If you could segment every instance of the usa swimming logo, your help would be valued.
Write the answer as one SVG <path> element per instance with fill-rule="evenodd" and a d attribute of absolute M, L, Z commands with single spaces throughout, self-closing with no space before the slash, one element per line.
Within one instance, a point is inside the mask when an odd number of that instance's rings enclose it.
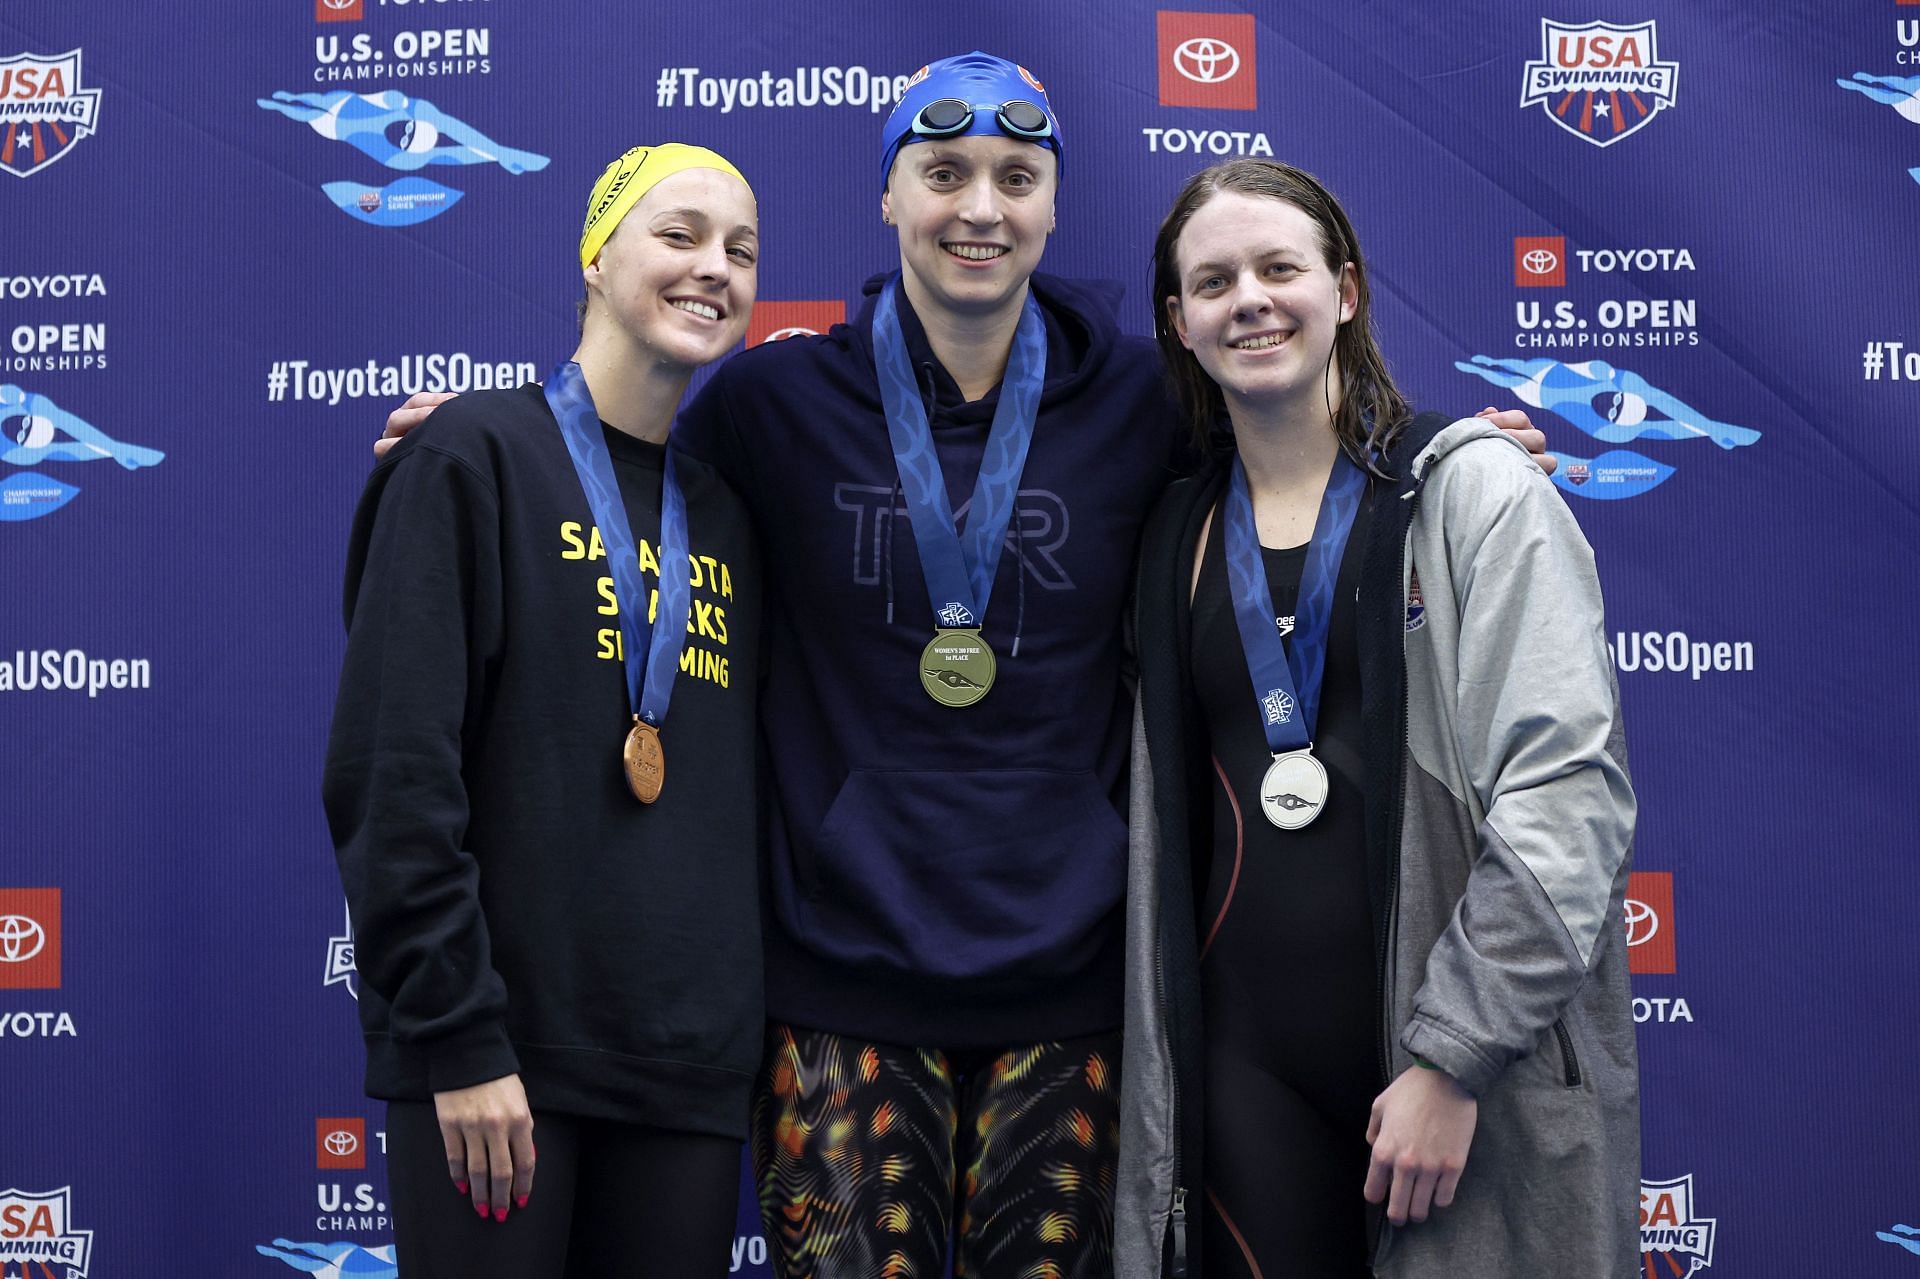
<path fill-rule="evenodd" d="M 949 602 L 940 609 L 937 616 L 941 626 L 947 628 L 960 628 L 974 626 L 974 617 L 969 608 L 958 602 Z"/>
<path fill-rule="evenodd" d="M 1663 109 L 1675 104 L 1678 64 L 1657 59 L 1655 21 L 1630 26 L 1597 21 L 1574 25 L 1542 19 L 1542 58 L 1525 64 L 1522 108 L 1538 104 L 1550 120 L 1573 135 L 1599 147 L 1607 147 L 1642 129 Z"/>
<path fill-rule="evenodd" d="M 1665 1262 L 1659 1273 L 1682 1279 L 1712 1265 L 1716 1220 L 1696 1216 L 1691 1174 L 1682 1177 L 1664 1181 L 1642 1180 L 1639 1205 L 1640 1249 L 1649 1273 L 1654 1273 L 1653 1257 L 1658 1256 Z"/>
<path fill-rule="evenodd" d="M 1410 633 L 1423 627 L 1426 621 L 1423 595 L 1416 568 L 1411 572 L 1407 596 L 1406 615 L 1404 628 L 1406 632 Z"/>
<path fill-rule="evenodd" d="M 81 48 L 56 56 L 20 54 L 0 59 L 0 141 L 0 168 L 25 179 L 66 155 L 76 143 L 92 135 L 97 126 L 100 91 L 83 88 Z"/>
<path fill-rule="evenodd" d="M 1268 724 L 1284 724 L 1291 720 L 1295 706 L 1294 699 L 1281 689 L 1268 690 L 1262 699 Z"/>
<path fill-rule="evenodd" d="M 0 1274 L 28 1274 L 36 1269 L 50 1276 L 57 1266 L 65 1279 L 86 1279 L 93 1231 L 75 1229 L 72 1224 L 70 1186 L 53 1191 L 29 1192 L 12 1189 L 0 1191 Z"/>

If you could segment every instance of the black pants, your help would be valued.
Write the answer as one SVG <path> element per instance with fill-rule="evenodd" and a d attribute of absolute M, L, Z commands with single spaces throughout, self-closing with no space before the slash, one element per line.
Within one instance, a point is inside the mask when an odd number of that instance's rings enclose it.
<path fill-rule="evenodd" d="M 537 1173 L 527 1208 L 513 1207 L 504 1224 L 479 1216 L 449 1178 L 444 1148 L 432 1103 L 393 1103 L 387 1108 L 388 1167 L 398 1262 L 406 1279 L 691 1279 L 728 1274 L 739 1193 L 741 1143 L 730 1139 L 534 1112 Z"/>

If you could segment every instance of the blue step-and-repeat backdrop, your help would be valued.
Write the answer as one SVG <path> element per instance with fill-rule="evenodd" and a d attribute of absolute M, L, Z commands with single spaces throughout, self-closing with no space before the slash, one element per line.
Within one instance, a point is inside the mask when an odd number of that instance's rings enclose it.
<path fill-rule="evenodd" d="M 1920 1275 L 1920 1121 L 1913 1106 L 1920 937 L 1915 649 L 1920 543 L 1920 0 L 1464 0 L 1460 3 L 1089 4 L 570 0 L 214 0 L 202 4 L 10 0 L 0 11 L 0 1024 L 0 1276 L 392 1275 L 381 1108 L 361 1097 L 353 947 L 317 794 L 341 638 L 339 588 L 349 519 L 384 414 L 409 391 L 516 385 L 571 349 L 582 201 L 603 164 L 633 142 L 678 139 L 720 147 L 756 182 L 763 220 L 762 294 L 749 342 L 839 321 L 866 275 L 895 262 L 875 191 L 876 132 L 903 79 L 930 58 L 981 46 L 1020 59 L 1048 84 L 1072 153 L 1047 269 L 1126 282 L 1126 325 L 1147 332 L 1146 264 L 1156 222 L 1185 175 L 1226 155 L 1276 156 L 1316 171 L 1347 201 L 1373 258 L 1380 326 L 1398 375 L 1426 407 L 1527 406 L 1561 461 L 1556 482 L 1599 553 L 1643 810 L 1628 915 L 1644 1081 L 1644 1276 Z M 730 1268 L 764 1275 L 765 1243 L 744 1204 Z"/>

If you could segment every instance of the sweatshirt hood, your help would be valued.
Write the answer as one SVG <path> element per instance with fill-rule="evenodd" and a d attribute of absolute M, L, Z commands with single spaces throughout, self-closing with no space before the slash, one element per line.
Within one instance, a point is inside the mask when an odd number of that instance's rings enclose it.
<path fill-rule="evenodd" d="M 1043 410 L 1080 392 L 1105 364 L 1119 335 L 1117 309 L 1124 288 L 1115 281 L 1072 280 L 1035 272 L 1029 284 L 1040 305 L 1048 336 L 1047 363 L 1040 406 Z M 940 412 L 929 414 L 935 430 L 944 425 L 970 424 L 991 419 L 1000 394 L 998 385 L 979 400 L 966 402 L 956 383 L 932 351 L 922 323 L 902 289 L 898 309 L 910 357 L 925 386 L 930 378 L 932 397 Z M 873 362 L 872 319 L 879 293 L 898 271 L 874 275 L 863 284 L 863 298 L 857 318 L 848 326 L 851 343 L 870 366 Z"/>

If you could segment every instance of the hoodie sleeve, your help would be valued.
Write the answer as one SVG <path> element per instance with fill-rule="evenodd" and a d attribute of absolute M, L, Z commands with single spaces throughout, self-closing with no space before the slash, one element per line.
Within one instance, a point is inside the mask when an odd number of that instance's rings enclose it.
<path fill-rule="evenodd" d="M 356 961 L 362 980 L 390 1006 L 387 1027 L 393 1038 L 422 1052 L 433 1092 L 478 1084 L 519 1070 L 505 1027 L 506 989 L 494 969 L 479 894 L 480 866 L 465 846 L 470 808 L 462 770 L 466 728 L 474 722 L 487 661 L 499 651 L 502 633 L 498 506 L 492 486 L 474 466 L 425 439 L 409 440 L 373 475 L 355 515 L 346 586 L 347 646 L 325 764 L 324 800 L 356 935 Z"/>
<path fill-rule="evenodd" d="M 1573 517 L 1543 474 L 1495 442 L 1474 442 L 1437 466 L 1424 496 L 1442 519 L 1446 567 L 1432 566 L 1432 577 L 1450 580 L 1458 618 L 1451 736 L 1477 821 L 1475 859 L 1451 917 L 1430 953 L 1401 1044 L 1479 1094 L 1515 1059 L 1531 1051 L 1583 984 L 1599 952 L 1603 927 L 1617 927 L 1636 806 L 1626 768 L 1625 749 L 1593 555 Z"/>
<path fill-rule="evenodd" d="M 748 480 L 746 454 L 739 435 L 728 390 L 728 369 L 723 365 L 677 414 L 672 431 L 672 443 L 675 449 L 712 467 L 736 492 L 745 493 Z"/>

